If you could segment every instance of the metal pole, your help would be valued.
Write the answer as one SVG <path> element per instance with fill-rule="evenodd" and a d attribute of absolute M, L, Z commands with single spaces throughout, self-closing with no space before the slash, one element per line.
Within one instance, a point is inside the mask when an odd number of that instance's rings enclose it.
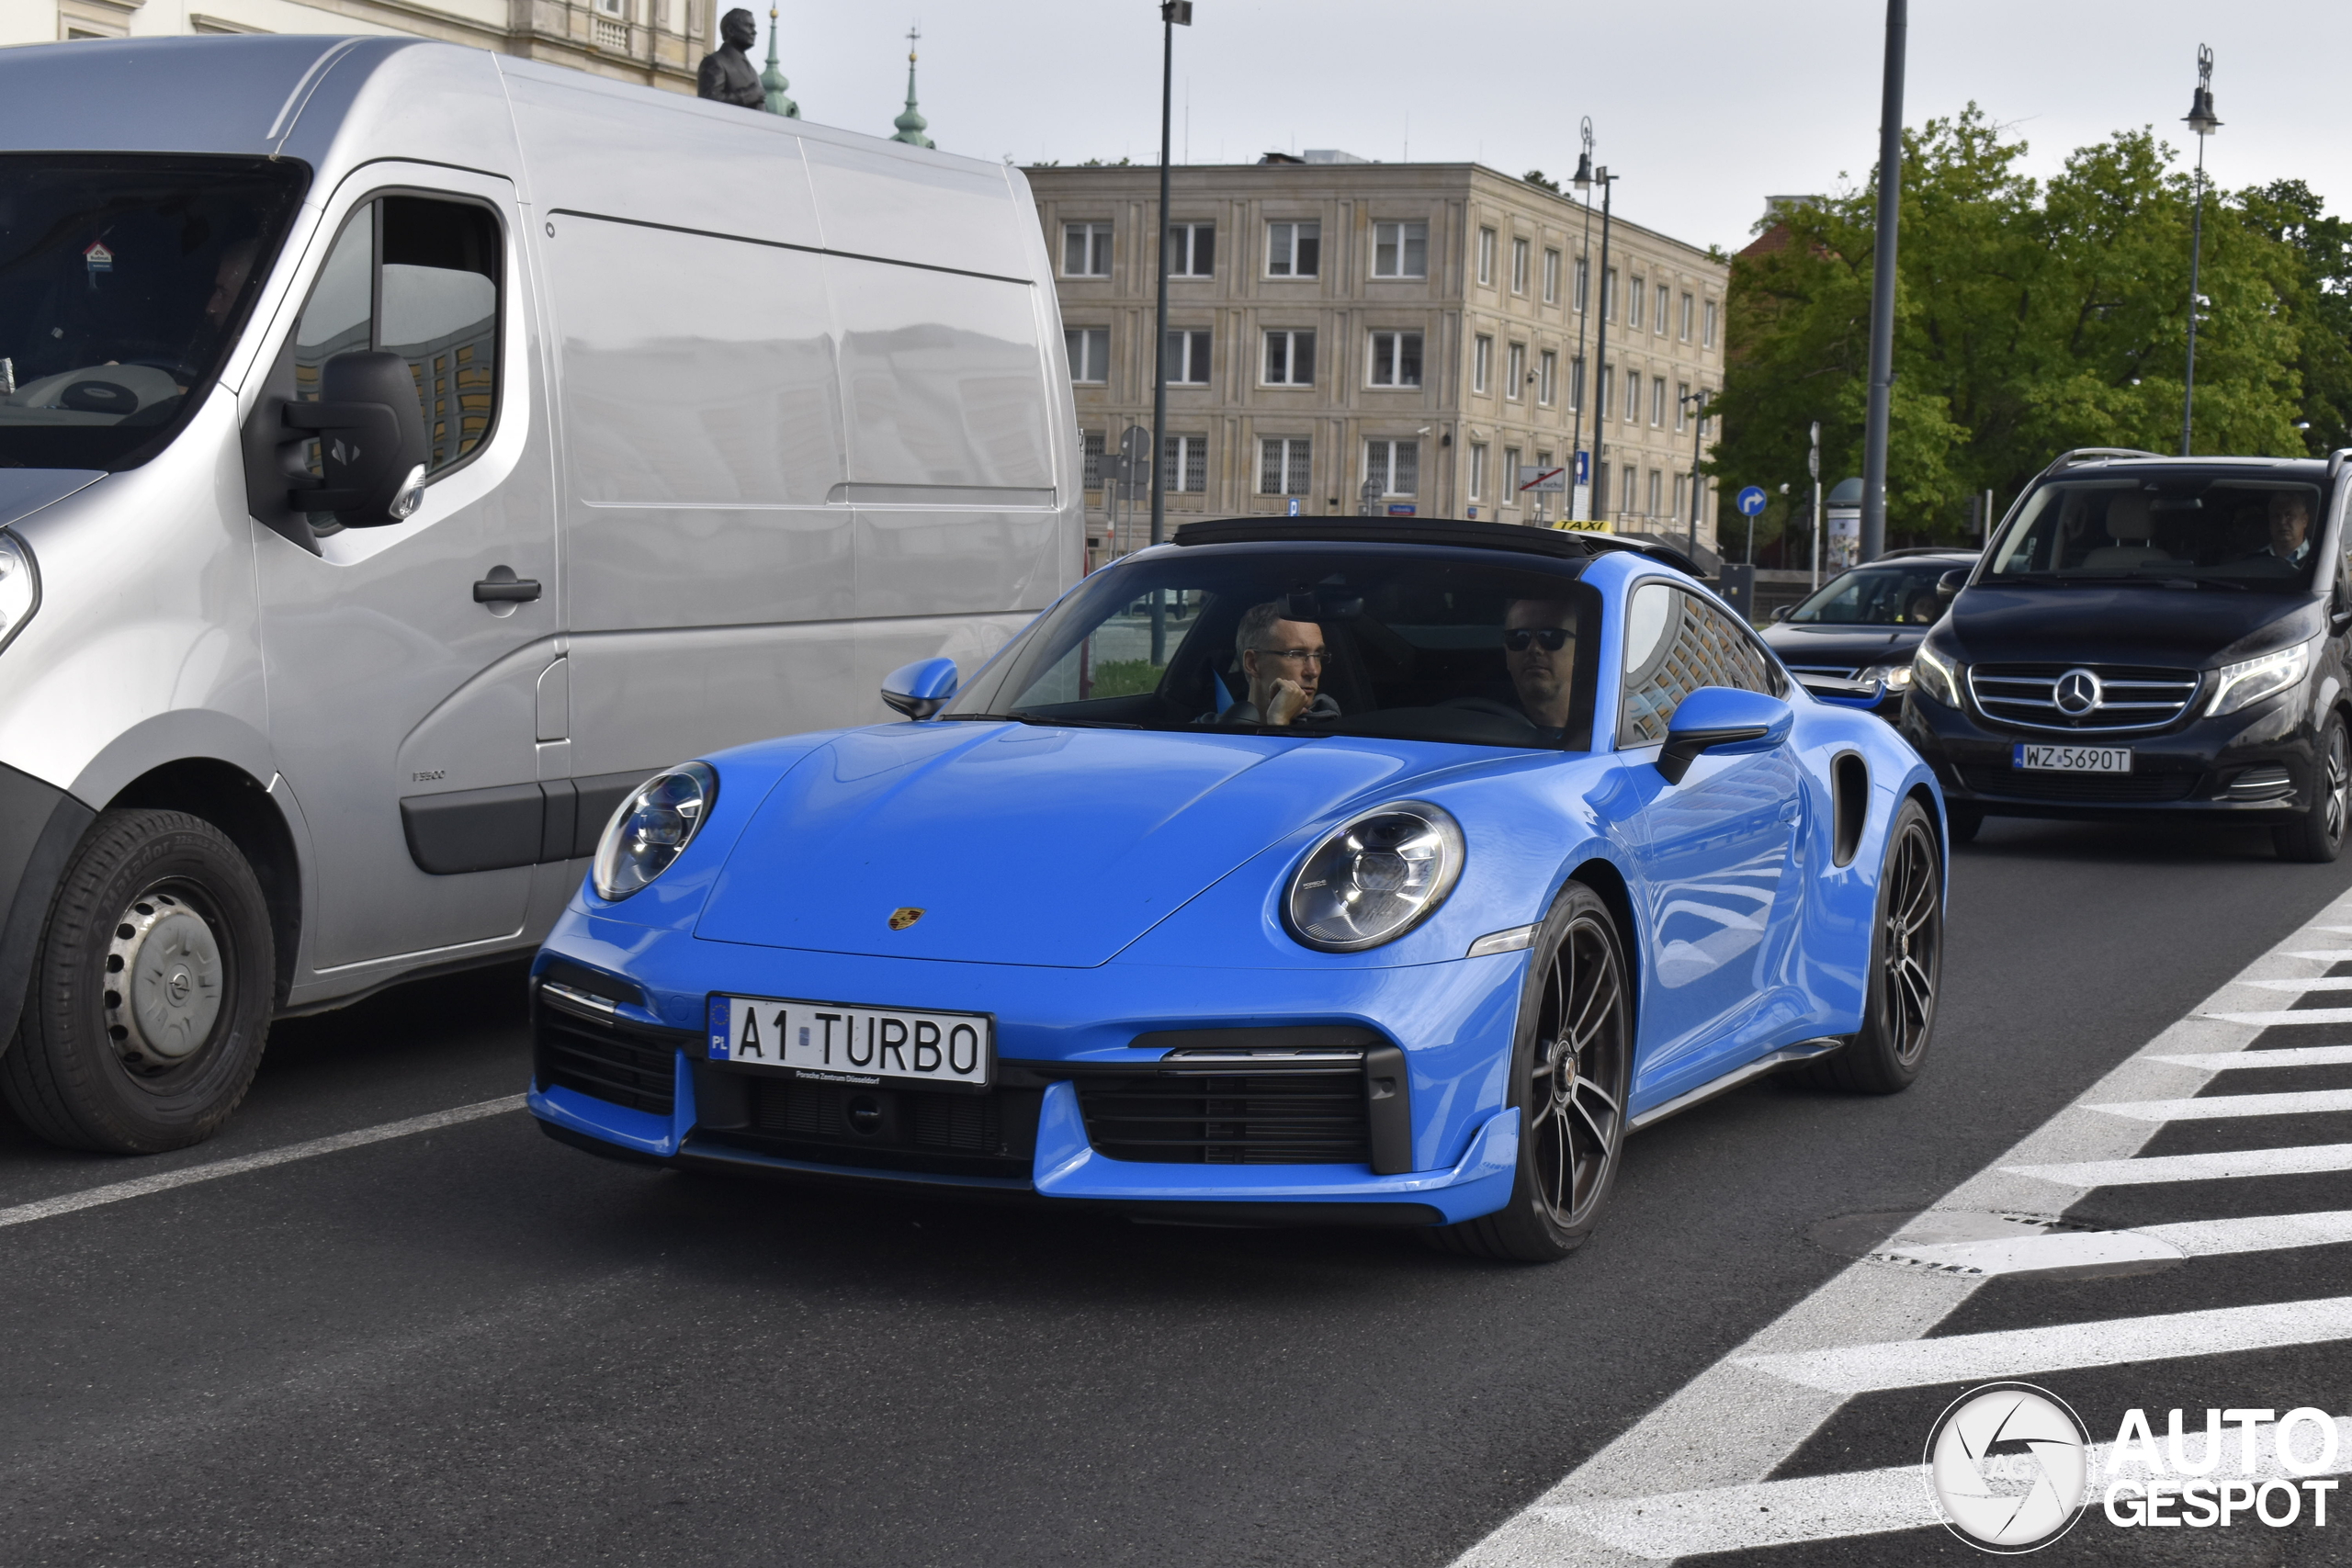
<path fill-rule="evenodd" d="M 2199 292 L 2201 254 L 2201 217 L 2205 136 L 2199 133 L 2192 237 L 2192 265 L 2190 281 L 2181 452 L 2182 457 L 2191 456 L 2192 441 L 2195 357 L 2199 305 Z"/>
<path fill-rule="evenodd" d="M 1703 424 L 1708 403 L 1703 389 L 1694 398 L 1695 412 L 1693 434 L 1693 466 L 1691 471 L 1691 491 L 1688 552 L 1695 562 L 1701 504 L 1700 494 L 1702 483 L 1700 469 Z M 1749 534 L 1752 541 L 1752 518 Z"/>
<path fill-rule="evenodd" d="M 1604 166 L 1595 175 L 1603 188 L 1602 236 L 1600 271 L 1593 284 L 1594 299 L 1600 308 L 1593 363 L 1594 428 L 1590 459 L 1595 520 L 1600 522 L 1605 481 L 1602 458 L 1604 441 L 1603 430 L 1609 385 L 1605 355 L 1610 310 L 1612 303 L 1608 294 L 1608 267 L 1611 236 L 1611 209 L 1614 178 Z"/>
<path fill-rule="evenodd" d="M 1875 250 L 1871 314 L 1870 367 L 1859 564 L 1878 558 L 1885 546 L 1885 489 L 1893 369 L 1892 364 L 1901 179 L 1903 90 L 1907 22 L 1907 0 L 1888 0 L 1876 213 Z"/>
<path fill-rule="evenodd" d="M 1158 218 L 1159 231 L 1155 370 L 1151 471 L 1150 545 L 1159 547 L 1165 539 L 1166 436 L 1169 256 L 1170 151 L 1172 91 L 1172 34 L 1175 10 L 1163 0 L 1163 67 L 1162 132 Z M 1150 659 L 1155 666 L 1165 662 L 1166 615 L 1159 592 L 1152 594 Z"/>
<path fill-rule="evenodd" d="M 1808 468 L 1813 480 L 1813 513 L 1811 548 L 1811 588 L 1817 590 L 1820 584 L 1820 570 L 1822 559 L 1823 493 L 1820 477 L 1820 423 L 1816 420 L 1811 425 Z"/>
<path fill-rule="evenodd" d="M 1578 313 L 1579 328 L 1576 359 L 1582 364 L 1585 381 L 1577 398 L 1577 415 L 1572 434 L 1570 493 L 1570 512 L 1576 512 L 1574 457 L 1582 448 L 1583 418 L 1597 384 L 1591 364 L 1585 363 L 1586 332 L 1595 304 L 1590 241 L 1591 217 L 1589 186 L 1584 189 L 1584 231 L 1578 260 L 1586 274 L 1586 288 Z M 1583 514 L 1574 520 L 1580 522 L 1593 522 L 1591 458 L 1588 456 Z M 1591 123 L 1588 116 L 1581 124 L 1584 160 L 1589 160 L 1591 144 Z M 1571 367 L 1572 378 L 1577 373 L 1576 367 Z M 1573 276 L 1570 281 L 1572 291 L 1575 286 Z"/>

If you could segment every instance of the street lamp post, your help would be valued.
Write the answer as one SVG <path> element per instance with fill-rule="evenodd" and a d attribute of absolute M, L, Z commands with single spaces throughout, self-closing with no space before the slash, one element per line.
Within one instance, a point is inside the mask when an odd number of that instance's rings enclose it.
<path fill-rule="evenodd" d="M 1691 471 L 1691 491 L 1688 541 L 1690 548 L 1687 552 L 1695 561 L 1702 482 L 1700 469 L 1704 421 L 1713 394 L 1702 387 L 1695 391 L 1680 394 L 1678 401 L 1686 405 L 1695 405 L 1693 423 L 1693 462 Z M 1752 540 L 1752 518 L 1749 533 Z M 1749 554 L 1752 561 L 1752 541 Z"/>
<path fill-rule="evenodd" d="M 1605 357 L 1609 316 L 1608 267 L 1611 236 L 1611 204 L 1615 178 L 1605 166 L 1593 167 L 1587 153 L 1580 161 L 1573 184 L 1587 194 L 1592 184 L 1599 183 L 1603 190 L 1601 250 L 1598 275 L 1591 282 L 1593 299 L 1600 307 L 1592 373 L 1593 437 L 1589 457 L 1594 520 L 1599 521 L 1599 501 L 1605 485 L 1602 460 L 1603 439 L 1601 431 L 1609 383 Z"/>
<path fill-rule="evenodd" d="M 1586 328 L 1592 311 L 1591 205 L 1589 192 L 1592 179 L 1591 152 L 1593 142 L 1592 122 L 1588 115 L 1580 119 L 1580 157 L 1571 183 L 1584 199 L 1584 232 L 1578 260 L 1585 272 L 1585 286 L 1577 303 L 1579 333 L 1573 375 L 1582 372 L 1587 384 L 1577 387 L 1576 424 L 1572 432 L 1572 448 L 1580 450 L 1584 408 L 1591 394 L 1591 371 L 1584 357 Z M 1571 510 L 1575 522 L 1591 522 L 1592 476 L 1589 457 L 1581 487 L 1571 478 Z M 1576 460 L 1572 450 L 1571 464 Z"/>
<path fill-rule="evenodd" d="M 1887 0 L 1879 164 L 1876 197 L 1873 276 L 1871 294 L 1862 503 L 1859 562 L 1876 559 L 1885 547 L 1885 490 L 1893 380 L 1893 350 L 1903 147 L 1902 113 L 1907 28 L 1907 0 Z"/>
<path fill-rule="evenodd" d="M 2189 294 L 2181 454 L 2190 456 L 2193 423 L 2194 372 L 2198 319 L 2201 306 L 2199 291 L 2201 254 L 2201 220 L 2205 140 L 2222 126 L 2215 114 L 2210 83 L 2213 61 L 2211 48 L 2200 44 L 2198 55 L 2199 85 L 2194 93 L 2191 110 L 2184 118 L 2198 138 L 2199 153 L 2195 177 L 2195 204 L 2192 229 L 2192 262 Z"/>
<path fill-rule="evenodd" d="M 1167 360 L 1168 334 L 1165 322 L 1168 309 L 1170 168 L 1172 86 L 1172 36 L 1174 25 L 1192 25 L 1193 0 L 1162 0 L 1159 8 L 1163 23 L 1162 137 L 1159 188 L 1159 244 L 1155 331 L 1157 335 L 1152 434 L 1150 545 L 1161 545 L 1165 537 Z M 1155 666 L 1165 662 L 1165 613 L 1159 592 L 1152 594 L 1150 657 Z"/>

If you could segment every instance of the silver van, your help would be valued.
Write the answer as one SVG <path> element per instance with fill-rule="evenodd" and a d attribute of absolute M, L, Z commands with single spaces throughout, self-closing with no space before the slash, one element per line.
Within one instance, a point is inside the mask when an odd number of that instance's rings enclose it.
<path fill-rule="evenodd" d="M 613 807 L 644 775 L 685 756 L 759 737 L 883 717 L 875 691 L 894 666 L 944 654 L 969 671 L 1083 570 L 1080 462 L 1046 248 L 1018 171 L 456 47 L 404 39 L 255 36 L 59 44 L 0 51 L 0 1012 L 6 1098 L 28 1127 L 56 1143 L 133 1154 L 207 1137 L 245 1093 L 272 1018 L 342 1005 L 391 982 L 529 949 L 556 919 Z"/>

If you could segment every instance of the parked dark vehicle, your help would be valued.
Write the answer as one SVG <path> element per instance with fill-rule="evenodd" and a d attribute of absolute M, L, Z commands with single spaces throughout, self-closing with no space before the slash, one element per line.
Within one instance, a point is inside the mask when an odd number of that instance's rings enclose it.
<path fill-rule="evenodd" d="M 1869 708 L 1889 722 L 1898 721 L 1911 681 L 1913 651 L 1944 613 L 1951 596 L 1938 588 L 1946 573 L 1972 569 L 1977 558 L 1973 551 L 1924 548 L 1892 551 L 1873 562 L 1841 573 L 1796 605 L 1776 613 L 1763 637 L 1811 694 L 1826 701 Z"/>
<path fill-rule="evenodd" d="M 1945 615 L 1920 644 L 1901 727 L 1945 785 L 1952 838 L 1970 837 L 1985 814 L 2101 819 L 2171 811 L 2269 826 L 2282 859 L 2330 863 L 2343 850 L 2352 766 L 2347 751 L 2347 631 L 2352 631 L 2352 561 L 2346 558 L 2344 450 L 2328 459 L 2176 458 L 2105 449 L 2067 453 L 2025 491 Z"/>

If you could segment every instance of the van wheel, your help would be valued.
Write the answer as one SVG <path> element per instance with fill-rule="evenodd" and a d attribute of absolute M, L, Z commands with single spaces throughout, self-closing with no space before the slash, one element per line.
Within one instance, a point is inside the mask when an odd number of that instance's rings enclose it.
<path fill-rule="evenodd" d="M 266 900 L 251 867 L 231 841 L 209 823 L 179 812 L 139 809 L 103 812 L 79 846 L 51 907 L 14 1048 L 0 1059 L 0 1090 L 28 1130 L 57 1145 L 122 1154 L 156 1153 L 197 1144 L 214 1134 L 242 1100 L 258 1066 L 271 1013 L 274 968 L 272 933 Z"/>
<path fill-rule="evenodd" d="M 1976 837 L 1985 819 L 1983 811 L 1976 807 L 1947 803 L 1947 831 L 1951 842 L 1957 844 L 1972 842 Z"/>
<path fill-rule="evenodd" d="M 1863 1026 L 1841 1049 L 1801 1069 L 1802 1077 L 1817 1087 L 1863 1093 L 1890 1094 L 1907 1089 L 1921 1070 L 1933 1030 L 1939 985 L 1943 923 L 1942 865 L 1929 817 L 1916 800 L 1904 802 L 1890 829 L 1878 892 Z"/>
<path fill-rule="evenodd" d="M 2348 747 L 2346 723 L 2341 713 L 2331 713 L 2323 728 L 2317 751 L 2317 775 L 2311 807 L 2295 820 L 2273 828 L 2274 846 L 2279 859 L 2312 863 L 2330 863 L 2337 859 L 2345 844 L 2347 815 L 2352 813 L 2352 747 Z"/>

